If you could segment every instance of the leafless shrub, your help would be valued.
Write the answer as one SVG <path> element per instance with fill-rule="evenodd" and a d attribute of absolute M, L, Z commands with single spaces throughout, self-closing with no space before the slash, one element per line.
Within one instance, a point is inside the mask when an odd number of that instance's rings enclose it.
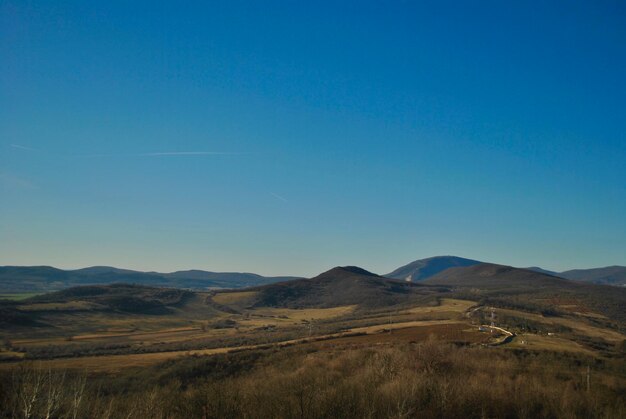
<path fill-rule="evenodd" d="M 626 386 L 626 380 L 617 361 L 607 365 L 609 373 L 593 372 L 593 385 L 588 391 L 580 372 L 571 368 L 581 364 L 581 359 L 545 354 L 517 354 L 503 350 L 457 347 L 431 339 L 423 343 L 380 347 L 312 352 L 294 348 L 265 352 L 263 356 L 244 352 L 222 357 L 220 363 L 232 364 L 228 369 L 215 362 L 206 363 L 206 358 L 190 358 L 179 366 L 182 378 L 193 371 L 192 379 L 154 380 L 161 372 L 157 368 L 129 388 L 116 390 L 115 384 L 104 393 L 100 387 L 115 382 L 115 378 L 106 378 L 95 386 L 86 376 L 42 370 L 26 365 L 14 371 L 12 382 L 0 386 L 5 404 L 0 405 L 0 417 L 31 418 L 47 417 L 96 418 L 240 418 L 405 418 L 412 417 L 469 418 L 498 417 L 517 418 L 621 418 L 626 416 L 626 402 L 622 396 Z M 203 369 L 203 375 L 194 370 L 193 365 Z M 177 363 L 170 363 L 167 368 L 176 368 Z"/>

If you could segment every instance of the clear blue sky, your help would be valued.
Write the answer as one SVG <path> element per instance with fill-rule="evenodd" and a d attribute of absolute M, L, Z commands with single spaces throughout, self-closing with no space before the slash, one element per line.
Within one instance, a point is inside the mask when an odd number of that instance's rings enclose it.
<path fill-rule="evenodd" d="M 165 271 L 188 268 L 280 274 L 312 275 L 336 265 L 354 264 L 382 274 L 417 258 L 447 253 L 517 266 L 539 265 L 552 270 L 626 263 L 626 7 L 622 1 L 573 2 L 443 1 L 421 2 L 293 2 L 184 2 L 3 0 L 0 9 L 0 264 L 48 264 L 61 267 L 104 265 Z"/>

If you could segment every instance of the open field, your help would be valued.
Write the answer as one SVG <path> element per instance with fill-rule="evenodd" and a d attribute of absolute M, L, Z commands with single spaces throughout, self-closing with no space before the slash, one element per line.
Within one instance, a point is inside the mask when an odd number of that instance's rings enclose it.
<path fill-rule="evenodd" d="M 336 406 L 324 413 L 333 418 L 349 401 L 368 393 L 343 416 L 354 417 L 357 410 L 368 416 L 373 403 L 394 395 L 381 405 L 378 417 L 385 417 L 399 405 L 419 400 L 413 413 L 454 416 L 467 411 L 471 417 L 481 417 L 493 404 L 483 402 L 485 392 L 505 385 L 510 388 L 499 396 L 504 410 L 491 412 L 494 417 L 506 416 L 513 408 L 521 412 L 521 417 L 543 417 L 543 411 L 526 412 L 527 404 L 551 407 L 550 418 L 567 407 L 573 416 L 593 417 L 597 409 L 601 417 L 619 417 L 625 407 L 616 402 L 626 387 L 626 367 L 623 360 L 623 336 L 609 321 L 588 311 L 581 314 L 539 314 L 533 305 L 516 308 L 496 308 L 496 326 L 489 332 L 490 304 L 444 289 L 385 282 L 352 269 L 336 283 L 334 275 L 317 282 L 272 285 L 271 290 L 282 296 L 279 301 L 265 291 L 194 292 L 126 286 L 82 288 L 7 304 L 3 310 L 21 321 L 0 329 L 0 375 L 12 376 L 16 370 L 26 379 L 43 374 L 74 380 L 82 375 L 89 383 L 89 417 L 107 416 L 154 417 L 162 416 L 153 406 L 161 406 L 170 417 L 202 417 L 211 407 L 205 401 L 212 396 L 221 408 L 206 417 L 226 417 L 234 412 L 253 411 L 260 415 L 291 417 L 304 409 L 301 398 L 328 397 L 321 408 Z M 595 392 L 606 399 L 600 404 L 588 397 L 581 380 L 581 365 L 592 370 Z M 17 406 L 13 387 L 21 382 L 0 379 L 0 390 Z M 434 397 L 466 403 L 452 407 L 433 401 Z M 280 411 L 286 400 L 297 410 Z M 362 295 L 365 303 L 352 303 L 356 295 Z M 555 390 L 564 388 L 566 393 L 555 395 Z M 275 400 L 269 406 L 257 401 Z M 110 400 L 109 405 L 99 405 L 100 400 Z M 563 399 L 571 401 L 571 405 L 558 403 Z M 232 400 L 232 409 L 222 407 Z M 407 416 L 401 408 L 396 415 Z"/>
<path fill-rule="evenodd" d="M 276 342 L 270 345 L 245 345 L 237 347 L 225 347 L 199 350 L 173 351 L 154 353 L 67 358 L 37 361 L 35 365 L 39 368 L 72 369 L 82 369 L 94 372 L 102 372 L 115 373 L 125 368 L 134 367 L 143 367 L 168 360 L 188 356 L 196 356 L 222 354 L 234 351 L 249 350 L 271 347 L 282 347 L 296 345 L 312 345 L 319 346 L 320 342 L 324 342 L 324 347 L 349 344 L 369 345 L 377 343 L 419 342 L 434 338 L 444 341 L 475 343 L 488 343 L 490 334 L 480 332 L 464 323 L 449 321 L 415 321 L 388 325 L 381 325 L 351 329 L 344 332 Z M 13 364 L 0 364 L 0 369 L 11 368 Z"/>
<path fill-rule="evenodd" d="M 413 307 L 399 312 L 399 314 L 409 314 L 420 320 L 430 320 L 445 319 L 462 318 L 467 311 L 476 305 L 476 302 L 472 301 L 448 298 L 441 298 L 438 305 L 429 305 Z"/>
<path fill-rule="evenodd" d="M 583 335 L 604 339 L 610 342 L 620 342 L 626 339 L 626 335 L 612 329 L 598 327 L 590 324 L 582 319 L 552 316 L 547 317 L 539 314 L 524 312 L 519 310 L 503 309 L 497 309 L 497 313 L 501 315 L 506 315 L 531 320 L 535 322 L 555 326 L 563 326 L 573 330 Z"/>
<path fill-rule="evenodd" d="M 559 352 L 567 352 L 583 354 L 590 356 L 594 356 L 594 352 L 571 340 L 555 336 L 547 336 L 527 333 L 518 335 L 516 339 L 507 346 L 509 348 L 516 349 L 535 350 Z"/>
<path fill-rule="evenodd" d="M 222 292 L 218 293 L 212 297 L 213 301 L 217 302 L 219 304 L 227 305 L 232 304 L 236 304 L 241 302 L 252 298 L 258 294 L 254 291 L 242 291 L 240 292 Z"/>
<path fill-rule="evenodd" d="M 44 351 L 51 347 L 58 348 L 59 354 L 73 354 L 59 359 L 37 361 L 43 365 L 58 368 L 85 368 L 95 371 L 113 371 L 132 366 L 144 366 L 187 355 L 210 355 L 245 349 L 249 350 L 270 344 L 281 346 L 308 343 L 310 337 L 320 340 L 326 340 L 354 334 L 366 334 L 385 339 L 383 331 L 406 329 L 399 336 L 409 336 L 413 329 L 420 340 L 436 331 L 468 329 L 467 323 L 458 323 L 464 309 L 473 306 L 474 302 L 442 298 L 438 306 L 418 307 L 392 313 L 383 312 L 367 316 L 366 326 L 349 327 L 357 306 L 352 305 L 327 308 L 294 309 L 271 307 L 248 309 L 241 313 L 231 314 L 224 312 L 213 313 L 208 319 L 183 319 L 183 314 L 203 312 L 207 307 L 202 298 L 191 299 L 186 307 L 180 309 L 180 316 L 148 316 L 144 315 L 124 316 L 113 313 L 87 312 L 78 314 L 70 312 L 46 312 L 43 318 L 55 323 L 56 328 L 33 335 L 26 333 L 11 338 L 12 348 L 19 348 L 22 352 L 5 348 L 4 353 L 15 358 Z M 89 355 L 93 348 L 116 348 L 120 346 L 125 353 Z M 419 320 L 423 313 L 437 312 L 446 318 L 435 320 Z M 225 301 L 239 301 L 229 297 Z M 175 349 L 184 345 L 184 350 Z M 481 339 L 468 339 L 473 342 Z"/>
<path fill-rule="evenodd" d="M 317 309 L 313 308 L 301 309 L 275 308 L 260 308 L 254 310 L 254 314 L 258 316 L 264 316 L 284 319 L 288 319 L 294 321 L 302 321 L 323 320 L 335 318 L 343 316 L 352 313 L 358 307 L 355 305 L 351 305 L 349 306 L 343 306 L 328 308 L 323 308 Z"/>
<path fill-rule="evenodd" d="M 451 313 L 449 312 L 458 313 L 464 313 L 472 307 L 476 305 L 476 302 L 472 301 L 455 299 L 447 298 L 441 298 L 439 305 L 433 306 L 425 306 L 415 307 L 405 311 L 408 313 L 414 314 L 433 313 Z"/>
<path fill-rule="evenodd" d="M 423 342 L 429 339 L 433 339 L 444 342 L 454 342 L 468 344 L 475 344 L 488 343 L 490 339 L 489 333 L 481 333 L 474 327 L 469 327 L 466 323 L 456 322 L 415 322 L 410 325 L 402 324 L 387 329 L 377 328 L 355 329 L 354 332 L 361 331 L 367 334 L 362 335 L 341 337 L 336 339 L 328 340 L 318 343 L 319 347 L 328 348 L 340 345 L 350 345 L 365 346 L 381 344 L 414 343 Z"/>
<path fill-rule="evenodd" d="M 19 301 L 32 297 L 42 294 L 38 292 L 25 292 L 23 293 L 0 293 L 0 299 L 5 299 L 10 300 Z"/>
<path fill-rule="evenodd" d="M 13 345 L 27 348 L 35 346 L 60 345 L 71 343 L 124 344 L 140 343 L 146 345 L 157 343 L 187 342 L 199 339 L 217 338 L 254 331 L 259 328 L 302 327 L 302 325 L 312 321 L 330 320 L 353 312 L 355 306 L 346 306 L 323 309 L 305 309 L 263 308 L 248 312 L 244 315 L 233 315 L 226 313 L 213 314 L 206 319 L 199 318 L 192 320 L 182 317 L 187 311 L 178 316 L 158 317 L 141 315 L 129 317 L 112 314 L 104 315 L 98 312 L 79 315 L 64 313 L 55 313 L 49 322 L 58 326 L 52 329 L 37 332 L 38 337 L 31 337 L 32 332 L 15 333 L 11 339 Z M 232 321 L 225 327 L 219 327 L 219 322 Z M 49 313 L 43 319 L 49 319 Z M 30 304 L 26 310 L 31 311 Z M 78 305 L 80 303 L 66 303 Z"/>
<path fill-rule="evenodd" d="M 300 346 L 332 347 L 350 345 L 364 346 L 422 342 L 432 337 L 441 341 L 468 345 L 493 344 L 502 340 L 501 336 L 479 331 L 475 317 L 487 311 L 477 301 L 449 298 L 417 300 L 414 305 L 365 310 L 355 304 L 323 308 L 256 307 L 249 304 L 258 296 L 256 291 L 197 293 L 186 297 L 184 304 L 169 305 L 167 315 L 138 313 L 133 314 L 99 310 L 100 302 L 77 300 L 52 302 L 30 302 L 19 307 L 25 313 L 33 313 L 40 322 L 55 327 L 23 328 L 3 337 L 11 341 L 0 352 L 4 359 L 36 359 L 41 367 L 84 369 L 95 372 L 115 373 L 125 368 L 146 366 L 191 355 L 200 356 L 271 347 Z M 545 317 L 540 314 L 510 309 L 497 309 L 498 316 L 519 318 L 548 326 L 560 325 L 574 330 L 579 334 L 616 343 L 625 338 L 619 332 L 589 324 L 584 317 Z M 520 349 L 577 353 L 599 357 L 596 352 L 567 336 L 548 336 L 544 333 L 515 338 L 503 346 Z M 0 367 L 5 369 L 17 364 L 4 362 Z"/>

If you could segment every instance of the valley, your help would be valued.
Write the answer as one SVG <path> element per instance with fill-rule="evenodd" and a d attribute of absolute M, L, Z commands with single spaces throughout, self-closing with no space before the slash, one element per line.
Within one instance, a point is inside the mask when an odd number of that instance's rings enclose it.
<path fill-rule="evenodd" d="M 199 291 L 128 284 L 90 285 L 0 302 L 0 376 L 13 377 L 16 371 L 25 371 L 25 378 L 51 373 L 90 381 L 91 389 L 114 385 L 106 397 L 118 402 L 117 414 L 125 414 L 135 404 L 147 408 L 142 398 L 173 385 L 183 401 L 188 396 L 184 389 L 238 383 L 229 392 L 247 388 L 245 382 L 257 380 L 266 374 L 283 377 L 273 384 L 285 389 L 289 374 L 281 365 L 289 365 L 308 379 L 327 374 L 315 365 L 333 365 L 334 359 L 364 358 L 370 363 L 354 368 L 391 368 L 377 357 L 389 355 L 398 366 L 416 358 L 404 367 L 444 385 L 470 380 L 478 391 L 484 384 L 472 381 L 466 366 L 477 369 L 489 359 L 499 359 L 496 374 L 512 374 L 520 380 L 529 380 L 532 374 L 540 374 L 547 380 L 563 380 L 581 392 L 576 372 L 582 365 L 593 366 L 594 379 L 602 383 L 598 389 L 611 401 L 626 385 L 626 324 L 620 309 L 626 300 L 620 288 L 571 282 L 538 272 L 490 264 L 473 264 L 445 269 L 419 281 L 402 281 L 383 277 L 357 267 L 337 267 L 312 278 L 279 282 L 246 288 Z M 455 365 L 455 378 L 434 376 L 446 364 Z M 337 379 L 358 380 L 345 371 Z M 253 403 L 257 409 L 272 409 L 267 405 Z M 179 404 L 171 399 L 163 410 Z M 327 384 L 317 383 L 314 387 L 328 390 Z M 549 388 L 540 386 L 537 390 L 547 394 Z M 414 379 L 401 375 L 407 383 Z M 126 397 L 140 398 L 130 403 Z"/>
<path fill-rule="evenodd" d="M 390 344 L 396 342 L 422 342 L 430 336 L 459 345 L 490 345 L 503 333 L 479 326 L 489 324 L 491 311 L 495 313 L 498 325 L 516 334 L 502 348 L 560 348 L 564 351 L 582 352 L 602 358 L 618 352 L 625 339 L 621 317 L 610 319 L 606 311 L 592 312 L 584 301 L 594 296 L 582 293 L 577 301 L 574 295 L 565 306 L 554 305 L 544 295 L 551 295 L 551 287 L 563 284 L 540 274 L 483 265 L 479 283 L 472 282 L 472 296 L 454 280 L 455 269 L 421 284 L 390 280 L 354 267 L 335 268 L 312 279 L 283 282 L 241 290 L 198 292 L 133 285 L 87 286 L 14 301 L 4 305 L 2 309 L 9 313 L 0 334 L 4 344 L 0 352 L 1 368 L 7 368 L 25 360 L 35 360 L 45 367 L 82 368 L 104 372 L 126 367 L 141 366 L 189 355 L 207 355 L 276 346 L 309 345 L 323 341 L 325 347 L 348 342 L 355 344 Z M 541 295 L 524 285 L 529 274 L 542 283 Z M 476 266 L 465 267 L 464 279 L 476 274 Z M 542 301 L 552 309 L 559 308 L 558 313 L 542 313 Z M 483 272 L 493 272 L 499 279 L 496 286 Z M 500 291 L 504 283 L 510 292 L 521 286 L 512 296 Z"/>

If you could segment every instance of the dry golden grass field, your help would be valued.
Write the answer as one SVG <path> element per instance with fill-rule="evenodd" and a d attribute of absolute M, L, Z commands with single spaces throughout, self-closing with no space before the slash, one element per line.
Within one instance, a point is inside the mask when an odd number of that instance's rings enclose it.
<path fill-rule="evenodd" d="M 326 308 L 293 309 L 269 307 L 247 308 L 243 302 L 255 297 L 255 291 L 196 295 L 185 307 L 178 308 L 171 315 L 159 316 L 140 314 L 132 316 L 94 311 L 74 312 L 85 304 L 34 304 L 26 306 L 26 311 L 45 310 L 44 318 L 54 322 L 55 327 L 41 330 L 22 331 L 9 338 L 12 346 L 2 348 L 0 356 L 14 360 L 0 364 L 1 369 L 11 368 L 42 350 L 51 347 L 57 348 L 62 355 L 49 359 L 44 356 L 35 361 L 42 368 L 77 369 L 98 372 L 114 373 L 132 367 L 142 367 L 190 355 L 211 355 L 253 349 L 299 345 L 313 345 L 322 349 L 350 345 L 362 346 L 399 343 L 423 342 L 431 337 L 440 341 L 468 345 L 478 345 L 502 341 L 501 336 L 477 330 L 481 320 L 471 317 L 487 311 L 475 301 L 446 298 L 439 299 L 436 304 L 430 303 L 396 310 L 362 311 L 355 305 Z M 524 319 L 540 324 L 565 326 L 583 335 L 615 343 L 623 340 L 625 336 L 617 331 L 595 326 L 584 320 L 589 316 L 547 317 L 534 313 L 508 309 L 497 309 L 498 315 Z M 566 336 L 542 333 L 524 333 L 517 336 L 503 346 L 511 349 L 542 350 L 598 356 L 595 351 Z M 206 302 L 218 304 L 227 310 L 220 311 Z M 114 347 L 114 351 L 101 350 Z"/>

